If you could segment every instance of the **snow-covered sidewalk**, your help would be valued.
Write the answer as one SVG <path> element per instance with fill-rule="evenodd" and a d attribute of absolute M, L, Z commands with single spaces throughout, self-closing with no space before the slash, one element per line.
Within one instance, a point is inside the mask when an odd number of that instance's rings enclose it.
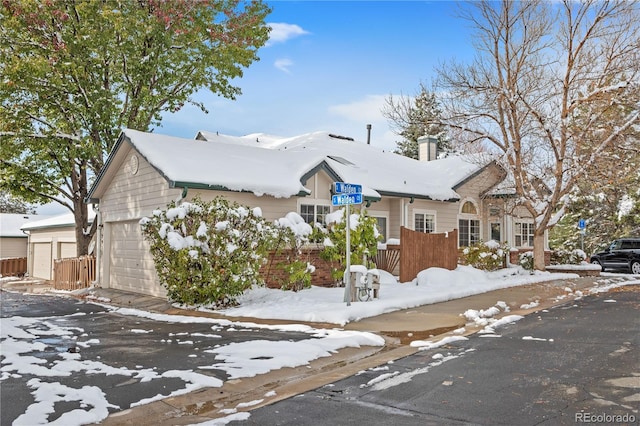
<path fill-rule="evenodd" d="M 419 273 L 417 278 L 411 282 L 399 283 L 391 274 L 381 271 L 380 297 L 366 302 L 354 302 L 349 306 L 343 301 L 345 288 L 326 288 L 316 287 L 298 292 L 293 292 L 263 288 L 253 288 L 239 298 L 240 306 L 214 312 L 230 316 L 261 318 L 338 324 L 343 326 L 348 323 L 394 311 L 447 301 L 506 288 L 557 280 L 579 278 L 575 273 L 559 273 L 537 272 L 531 273 L 520 268 L 508 268 L 493 272 L 486 272 L 467 266 L 459 266 L 455 271 L 438 268 L 430 268 Z M 626 275 L 638 279 L 627 284 L 640 283 L 640 278 Z M 606 281 L 606 273 L 602 281 Z"/>

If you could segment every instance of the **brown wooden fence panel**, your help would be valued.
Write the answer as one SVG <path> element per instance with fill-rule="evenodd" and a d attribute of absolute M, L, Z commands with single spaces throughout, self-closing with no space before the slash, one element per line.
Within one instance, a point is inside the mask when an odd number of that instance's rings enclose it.
<path fill-rule="evenodd" d="M 73 290 L 90 287 L 91 283 L 95 280 L 95 273 L 96 265 L 94 256 L 82 256 L 79 258 L 72 258 L 58 259 L 54 260 L 54 288 L 60 290 Z"/>
<path fill-rule="evenodd" d="M 20 258 L 8 258 L 0 260 L 0 276 L 24 276 L 27 271 L 27 257 L 22 257 Z"/>
<path fill-rule="evenodd" d="M 414 231 L 401 226 L 401 231 L 400 282 L 407 282 L 413 280 L 419 272 L 430 267 L 439 267 L 451 270 L 457 269 L 458 259 L 458 231 L 454 230 L 446 233 L 434 233 L 428 234 Z"/>

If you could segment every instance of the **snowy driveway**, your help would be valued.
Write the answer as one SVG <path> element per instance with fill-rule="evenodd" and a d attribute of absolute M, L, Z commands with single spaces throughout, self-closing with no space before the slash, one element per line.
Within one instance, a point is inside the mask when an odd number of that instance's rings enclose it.
<path fill-rule="evenodd" d="M 1 291 L 0 299 L 2 305 L 0 370 L 1 398 L 1 424 L 28 425 L 51 423 L 68 426 L 98 422 L 111 413 L 171 396 L 187 393 L 203 387 L 219 387 L 228 379 L 249 377 L 287 366 L 299 366 L 348 346 L 383 345 L 382 339 L 369 333 L 314 329 L 304 325 L 272 326 L 195 317 L 154 314 L 142 311 L 104 306 L 59 297 L 28 295 Z"/>

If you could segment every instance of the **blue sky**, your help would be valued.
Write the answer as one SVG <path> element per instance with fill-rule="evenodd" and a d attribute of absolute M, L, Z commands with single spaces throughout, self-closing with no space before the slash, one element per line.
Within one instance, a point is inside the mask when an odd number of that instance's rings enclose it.
<path fill-rule="evenodd" d="M 398 137 L 392 134 L 387 121 L 380 111 L 388 95 L 415 95 L 421 82 L 429 84 L 439 63 L 450 59 L 465 60 L 472 54 L 467 22 L 455 17 L 457 3 L 450 1 L 271 1 L 272 12 L 266 21 L 274 26 L 269 44 L 259 50 L 260 60 L 246 69 L 243 77 L 233 81 L 244 92 L 234 101 L 225 99 L 204 90 L 194 96 L 210 110 L 206 115 L 194 106 L 186 106 L 179 113 L 165 115 L 161 126 L 155 132 L 191 138 L 201 129 L 237 136 L 253 133 L 265 133 L 282 136 L 292 136 L 315 131 L 325 131 L 352 137 L 364 142 L 367 136 L 366 124 L 372 124 L 371 144 L 393 151 Z"/>
<path fill-rule="evenodd" d="M 457 3 L 450 1 L 269 1 L 272 11 L 266 21 L 274 27 L 269 44 L 259 50 L 260 61 L 253 64 L 234 83 L 244 92 L 235 100 L 228 100 L 206 91 L 199 92 L 193 97 L 206 105 L 209 115 L 188 104 L 178 113 L 165 115 L 156 133 L 193 138 L 200 129 L 236 136 L 258 132 L 287 137 L 318 131 L 350 136 L 364 143 L 367 138 L 366 124 L 372 124 L 371 144 L 390 151 L 395 149 L 398 137 L 392 133 L 380 110 L 389 95 L 415 95 L 421 82 L 429 84 L 434 76 L 434 66 L 449 59 L 466 60 L 473 55 L 467 22 L 455 17 Z M 38 207 L 38 214 L 59 214 L 68 210 L 55 203 Z"/>

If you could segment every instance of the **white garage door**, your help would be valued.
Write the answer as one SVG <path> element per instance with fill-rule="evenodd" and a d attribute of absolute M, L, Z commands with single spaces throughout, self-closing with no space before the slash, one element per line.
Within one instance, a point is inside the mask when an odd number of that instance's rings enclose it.
<path fill-rule="evenodd" d="M 51 250 L 52 246 L 50 242 L 44 243 L 33 243 L 33 277 L 36 278 L 50 280 L 52 279 L 52 252 Z"/>
<path fill-rule="evenodd" d="M 64 243 L 60 243 L 60 258 L 77 258 L 77 250 L 76 245 L 75 243 L 63 242 Z"/>
<path fill-rule="evenodd" d="M 149 252 L 149 245 L 144 241 L 138 220 L 110 223 L 111 233 L 110 238 L 111 246 L 109 256 L 109 287 L 129 291 L 157 296 L 166 296 L 166 291 L 158 283 L 153 260 Z"/>

